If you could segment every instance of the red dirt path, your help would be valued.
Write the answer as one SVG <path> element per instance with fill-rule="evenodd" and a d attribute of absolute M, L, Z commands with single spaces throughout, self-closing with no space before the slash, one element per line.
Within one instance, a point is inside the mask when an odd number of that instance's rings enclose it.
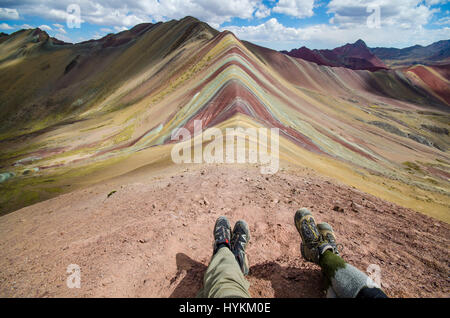
<path fill-rule="evenodd" d="M 380 265 L 382 272 L 382 286 L 390 297 L 450 297 L 449 269 L 450 233 L 447 224 L 321 177 L 308 170 L 284 171 L 272 176 L 261 175 L 256 167 L 212 166 L 177 167 L 178 171 L 166 170 L 155 178 L 142 169 L 119 179 L 67 194 L 23 209 L 0 218 L 0 297 L 91 297 L 95 296 L 154 297 L 193 297 L 201 287 L 203 275 L 212 253 L 212 228 L 217 216 L 226 215 L 232 223 L 243 217 L 249 224 L 252 238 L 248 250 L 250 265 L 250 293 L 255 297 L 324 297 L 323 277 L 318 267 L 304 261 L 299 254 L 299 238 L 292 221 L 296 209 L 304 206 L 310 208 L 318 222 L 325 221 L 330 223 L 336 231 L 338 242 L 344 245 L 343 258 L 364 271 L 370 263 Z M 66 288 L 67 266 L 71 263 L 81 266 L 81 289 Z M 344 213 L 332 210 L 335 205 L 344 208 Z M 107 199 L 107 194 L 114 190 L 118 191 Z"/>

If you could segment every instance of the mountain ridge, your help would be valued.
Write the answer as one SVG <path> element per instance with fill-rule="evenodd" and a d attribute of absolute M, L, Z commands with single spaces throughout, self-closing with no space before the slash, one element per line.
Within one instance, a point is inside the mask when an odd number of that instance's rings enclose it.
<path fill-rule="evenodd" d="M 417 64 L 424 64 L 428 65 L 439 64 L 450 64 L 450 40 L 442 40 L 426 46 L 417 45 L 401 49 L 393 48 L 382 48 L 378 47 L 370 49 L 373 53 L 392 66 L 407 66 Z"/>
<path fill-rule="evenodd" d="M 29 182 L 28 173 L 35 170 L 37 179 L 66 171 L 83 171 L 82 167 L 100 166 L 111 158 L 117 161 L 143 150 L 170 144 L 171 130 L 182 127 L 192 130 L 193 120 L 204 119 L 205 127 L 229 125 L 236 116 L 239 123 L 252 126 L 278 127 L 281 136 L 291 147 L 334 158 L 342 163 L 346 162 L 387 175 L 389 170 L 402 171 L 394 155 L 377 148 L 382 138 L 390 138 L 393 148 L 399 147 L 413 158 L 412 148 L 419 153 L 431 151 L 436 156 L 445 156 L 448 146 L 445 137 L 436 132 L 449 130 L 433 119 L 448 114 L 448 88 L 436 70 L 411 72 L 398 70 L 356 71 L 346 68 L 321 66 L 240 40 L 230 32 L 219 32 L 192 18 L 152 25 L 141 25 L 117 35 L 82 44 L 41 46 L 46 35 L 36 33 L 25 51 L 0 62 L 2 93 L 0 99 L 5 111 L 0 139 L 0 154 L 11 185 L 9 200 L 3 202 L 9 211 L 29 201 L 17 201 L 17 187 Z M 0 47 L 0 57 L 13 52 L 14 42 L 4 42 Z M 415 125 L 423 115 L 415 110 L 435 116 L 421 119 L 431 130 Z M 53 195 L 44 188 L 34 200 Z M 18 39 L 25 41 L 30 33 L 18 33 Z M 365 131 L 365 138 L 357 137 L 354 131 Z M 407 184 L 412 183 L 410 175 L 403 178 Z M 411 114 L 401 120 L 397 119 L 399 114 Z M 442 175 L 439 169 L 433 171 L 438 179 Z M 434 190 L 429 184 L 422 184 L 425 189 Z M 340 49 L 350 53 L 353 46 Z M 366 46 L 361 41 L 356 43 L 357 47 Z M 364 141 L 372 138 L 376 140 L 369 144 Z M 66 128 L 72 132 L 60 135 Z M 378 162 L 388 162 L 385 167 Z M 331 116 L 334 120 L 323 121 Z"/>
<path fill-rule="evenodd" d="M 375 47 L 370 49 L 362 39 L 359 39 L 355 42 L 342 45 L 331 50 L 327 49 L 311 49 L 304 46 L 289 51 L 285 50 L 279 51 L 294 57 L 301 58 L 322 65 L 337 67 L 345 67 L 356 70 L 368 70 L 373 71 L 395 67 L 402 67 L 420 64 L 429 65 L 450 63 L 450 40 L 441 40 L 426 46 L 416 45 L 400 49 L 401 48 Z M 23 29 L 10 34 L 2 32 L 0 36 L 0 43 L 20 32 L 31 30 L 35 33 L 42 34 L 44 38 L 49 39 L 56 45 L 75 45 L 101 42 L 103 46 L 124 44 L 139 36 L 140 31 L 145 32 L 150 28 L 163 22 L 156 23 L 142 23 L 135 26 L 130 29 L 116 33 L 110 33 L 99 39 L 93 39 L 75 43 L 68 43 L 48 35 L 48 33 L 38 28 L 32 29 Z M 214 32 L 218 32 L 205 23 L 191 16 L 187 16 L 179 21 L 187 20 L 192 21 Z M 168 22 L 176 21 L 175 19 Z"/>
<path fill-rule="evenodd" d="M 359 39 L 353 44 L 349 43 L 331 50 L 316 50 L 318 49 L 311 50 L 305 47 L 301 47 L 300 49 L 294 49 L 290 51 L 280 51 L 283 53 L 293 57 L 300 58 L 322 65 L 336 67 L 346 67 L 355 70 L 364 70 L 375 71 L 389 68 L 376 56 L 372 53 L 363 40 Z"/>

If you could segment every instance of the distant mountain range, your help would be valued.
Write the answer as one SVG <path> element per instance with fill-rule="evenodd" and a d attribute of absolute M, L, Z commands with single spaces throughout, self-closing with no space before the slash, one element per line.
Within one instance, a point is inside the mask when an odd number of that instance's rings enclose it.
<path fill-rule="evenodd" d="M 356 70 L 365 70 L 374 71 L 393 68 L 403 68 L 419 64 L 426 65 L 441 65 L 450 64 L 450 40 L 445 40 L 439 41 L 427 46 L 417 45 L 401 49 L 395 48 L 387 48 L 381 47 L 369 48 L 363 40 L 359 39 L 354 43 L 349 43 L 331 50 L 326 49 L 322 50 L 314 49 L 310 49 L 304 46 L 290 51 L 283 50 L 281 53 L 297 58 L 316 63 L 316 64 L 334 67 L 344 67 Z M 94 43 L 102 48 L 119 46 L 127 43 L 133 40 L 153 27 L 162 23 L 142 23 L 128 30 L 115 34 L 111 33 L 98 40 L 90 40 L 78 44 Z M 46 32 L 39 29 L 34 29 L 33 35 L 37 37 L 38 42 L 45 42 L 50 41 L 52 45 L 66 45 L 71 44 L 49 36 Z M 26 30 L 21 30 L 10 35 L 0 31 L 0 43 Z M 208 26 L 210 33 L 216 31 Z"/>
<path fill-rule="evenodd" d="M 371 52 L 384 61 L 388 65 L 392 67 L 399 66 L 406 66 L 418 64 L 432 65 L 435 64 L 450 64 L 450 40 L 442 40 L 427 46 L 416 45 L 414 46 L 402 49 L 392 48 L 370 48 Z"/>
<path fill-rule="evenodd" d="M 363 40 L 359 40 L 352 44 L 348 44 L 331 50 L 313 50 L 303 47 L 289 51 L 280 51 L 290 56 L 303 59 L 321 65 L 337 67 L 344 67 L 356 70 L 367 70 L 374 71 L 383 69 L 412 66 L 417 64 L 434 65 L 450 64 L 450 40 L 445 40 L 437 42 L 425 47 L 418 45 L 402 49 L 392 48 L 369 48 Z"/>
<path fill-rule="evenodd" d="M 284 51 L 281 52 L 293 57 L 299 58 L 322 65 L 337 67 L 346 67 L 355 70 L 367 70 L 374 71 L 389 68 L 377 56 L 372 53 L 363 40 L 359 40 L 352 44 L 348 44 L 331 50 L 319 50 L 315 49 L 313 50 L 303 47 L 289 51 L 290 52 Z"/>

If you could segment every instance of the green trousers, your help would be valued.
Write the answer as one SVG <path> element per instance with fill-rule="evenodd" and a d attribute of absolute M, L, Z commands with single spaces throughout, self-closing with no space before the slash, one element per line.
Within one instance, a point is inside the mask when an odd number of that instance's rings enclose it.
<path fill-rule="evenodd" d="M 199 298 L 250 298 L 250 295 L 248 291 L 250 284 L 245 278 L 233 254 L 228 248 L 224 247 L 219 249 L 213 257 L 208 267 L 204 277 L 204 286 L 197 296 Z"/>
<path fill-rule="evenodd" d="M 219 249 L 212 259 L 208 267 L 204 277 L 204 286 L 197 296 L 199 298 L 251 298 L 248 291 L 250 284 L 245 278 L 232 252 L 228 248 L 224 247 Z M 356 297 L 363 288 L 374 286 L 374 283 L 367 275 L 356 268 L 348 264 L 340 257 L 327 250 L 321 258 L 320 263 L 321 269 L 329 284 L 327 292 L 327 297 L 351 298 Z"/>

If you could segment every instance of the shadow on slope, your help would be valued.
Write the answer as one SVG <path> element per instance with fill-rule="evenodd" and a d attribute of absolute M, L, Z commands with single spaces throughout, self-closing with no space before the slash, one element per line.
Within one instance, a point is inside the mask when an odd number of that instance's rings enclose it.
<path fill-rule="evenodd" d="M 274 293 L 274 298 L 318 298 L 323 297 L 324 281 L 320 270 L 316 269 L 298 268 L 290 266 L 281 266 L 277 261 L 268 261 L 251 266 L 247 279 L 251 282 L 250 291 L 251 295 L 255 297 L 268 297 L 265 293 L 267 290 L 264 283 L 261 284 L 260 281 L 269 281 Z M 194 298 L 203 286 L 204 275 L 207 269 L 205 265 L 192 259 L 184 253 L 179 253 L 176 255 L 177 273 L 170 281 L 170 285 L 178 283 L 169 298 Z M 184 277 L 180 280 L 183 275 Z"/>

